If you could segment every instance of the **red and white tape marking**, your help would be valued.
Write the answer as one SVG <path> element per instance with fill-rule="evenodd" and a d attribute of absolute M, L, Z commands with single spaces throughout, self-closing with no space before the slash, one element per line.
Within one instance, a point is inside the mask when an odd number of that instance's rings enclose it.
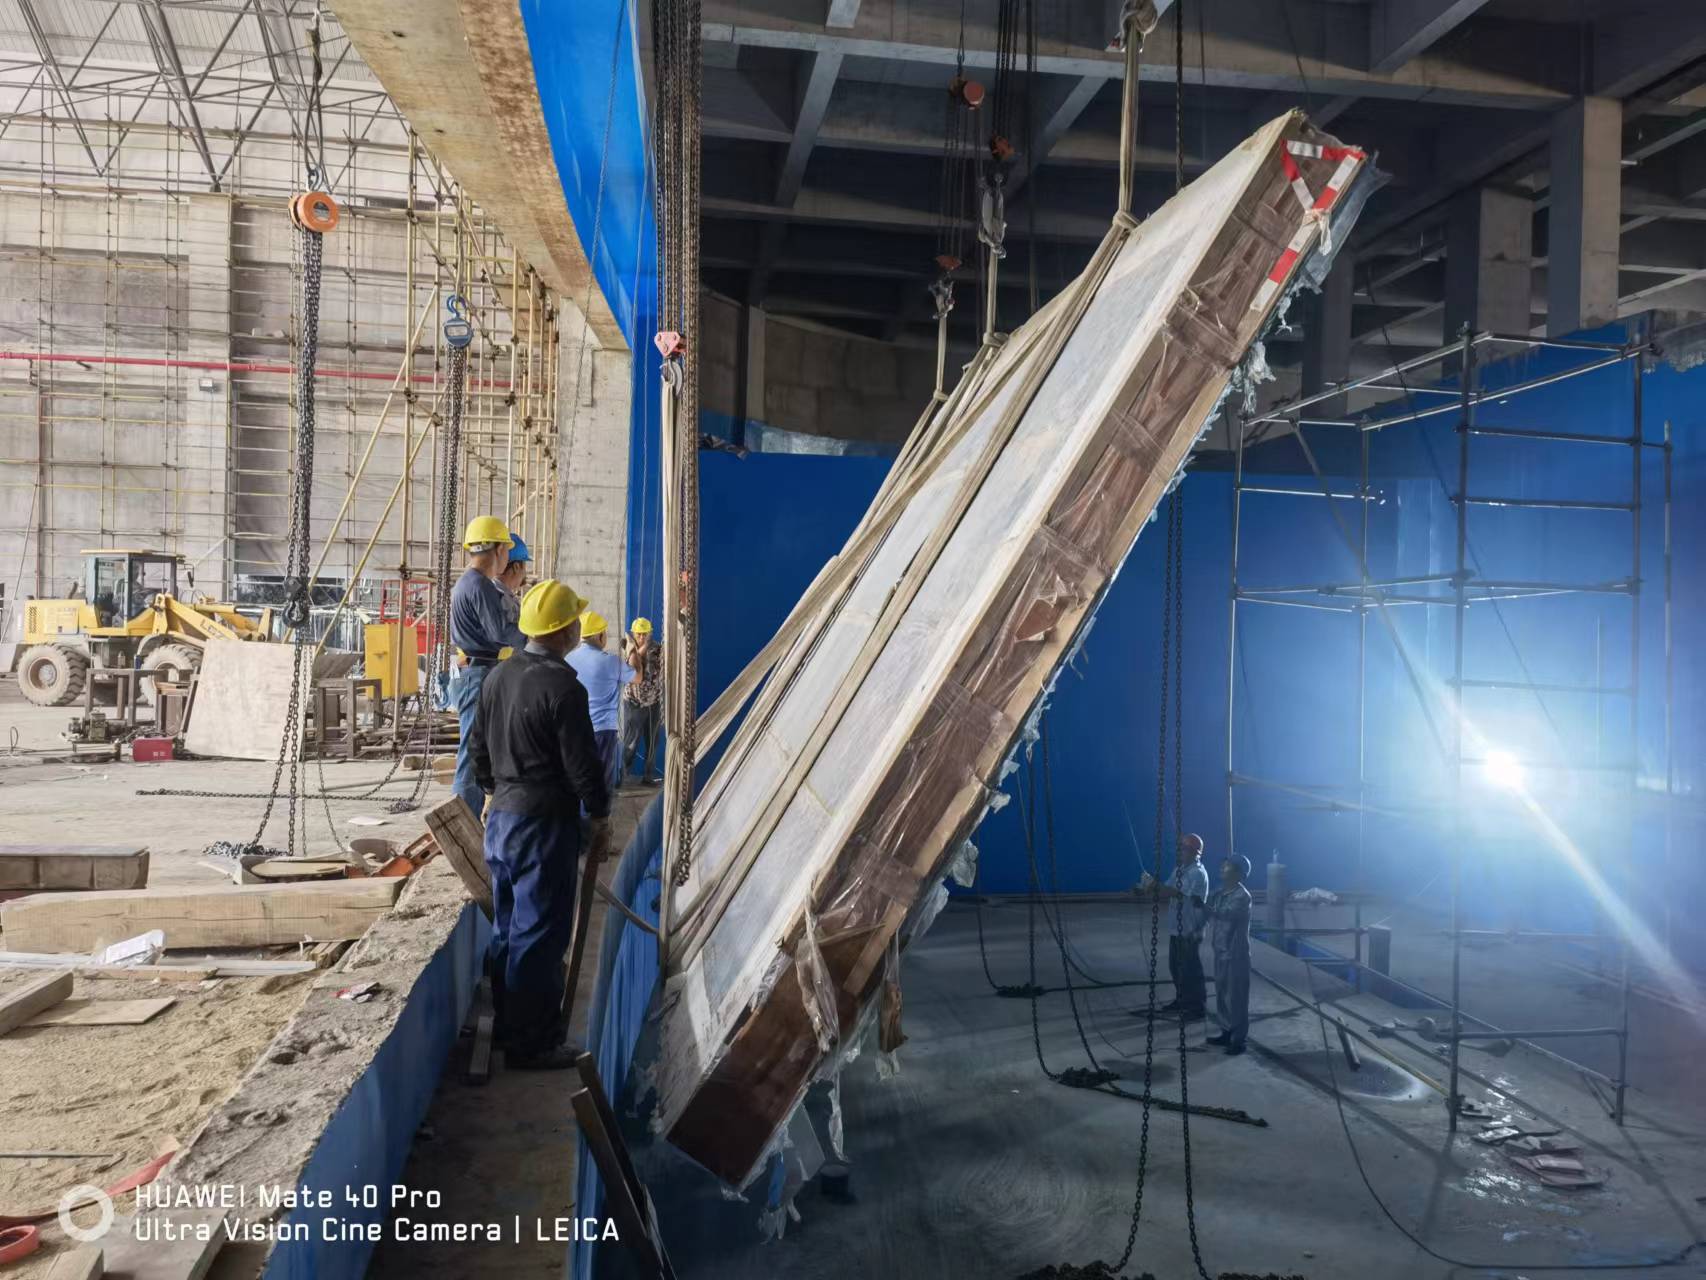
<path fill-rule="evenodd" d="M 1251 305 L 1251 310 L 1264 310 L 1282 286 L 1305 248 L 1352 177 L 1358 165 L 1366 159 L 1365 153 L 1358 149 L 1293 141 L 1286 143 L 1280 154 L 1281 164 L 1293 192 L 1308 215 L 1268 274 Z M 1338 161 L 1334 174 L 1319 195 L 1312 195 L 1295 157 Z"/>

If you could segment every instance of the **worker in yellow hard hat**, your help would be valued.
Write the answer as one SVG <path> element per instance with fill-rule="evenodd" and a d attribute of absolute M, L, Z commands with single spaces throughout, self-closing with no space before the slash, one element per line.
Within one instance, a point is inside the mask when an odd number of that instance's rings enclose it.
<path fill-rule="evenodd" d="M 615 654 L 607 651 L 608 624 L 601 615 L 589 610 L 580 616 L 580 645 L 569 654 L 568 660 L 587 691 L 594 732 L 606 773 L 607 785 L 613 793 L 622 781 L 619 706 L 622 689 L 636 678 L 635 669 Z"/>
<path fill-rule="evenodd" d="M 450 617 L 451 642 L 467 659 L 451 687 L 461 731 L 453 789 L 478 817 L 484 800 L 473 772 L 468 743 L 479 704 L 481 685 L 506 648 L 519 649 L 526 641 L 516 625 L 517 612 L 500 582 L 514 540 L 505 524 L 494 516 L 476 516 L 467 526 L 464 537 L 467 567 L 452 590 Z"/>
<path fill-rule="evenodd" d="M 623 657 L 635 676 L 622 690 L 623 754 L 626 774 L 633 775 L 642 750 L 644 757 L 644 785 L 656 785 L 660 769 L 662 700 L 662 645 L 653 642 L 653 624 L 645 617 L 635 617 L 623 641 Z"/>
<path fill-rule="evenodd" d="M 484 850 L 493 897 L 493 931 L 489 955 L 498 1037 L 511 1068 L 560 1069 L 574 1065 L 576 1051 L 562 1043 L 568 1015 L 563 998 L 563 961 L 573 933 L 582 808 L 590 819 L 585 855 L 596 861 L 608 852 L 611 797 L 589 715 L 587 692 L 565 660 L 580 638 L 580 617 L 587 603 L 567 585 L 549 578 L 534 585 L 523 598 L 518 626 L 527 639 L 512 659 L 495 667 L 484 683 L 471 737 L 473 767 L 480 789 L 491 797 L 485 825 Z"/>

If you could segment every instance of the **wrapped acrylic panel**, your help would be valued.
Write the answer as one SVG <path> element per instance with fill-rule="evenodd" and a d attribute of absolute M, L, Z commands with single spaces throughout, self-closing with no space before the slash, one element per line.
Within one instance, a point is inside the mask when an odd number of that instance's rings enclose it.
<path fill-rule="evenodd" d="M 1318 248 L 1339 197 L 1360 172 L 1363 158 L 1311 129 L 1296 112 L 1269 125 L 1140 225 L 1117 221 L 1084 275 L 997 351 L 985 351 L 897 465 L 906 500 L 880 494 L 865 523 L 878 540 L 849 543 L 857 570 L 793 643 L 697 803 L 693 871 L 672 901 L 680 925 L 658 1018 L 657 1122 L 675 1144 L 730 1183 L 747 1180 L 813 1078 L 880 988 L 886 951 L 989 805 L 1001 770 L 1025 723 L 1301 264 Z"/>

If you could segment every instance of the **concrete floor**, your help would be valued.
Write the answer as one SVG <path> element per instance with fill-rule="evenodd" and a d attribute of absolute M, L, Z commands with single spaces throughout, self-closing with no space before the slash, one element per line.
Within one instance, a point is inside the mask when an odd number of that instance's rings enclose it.
<path fill-rule="evenodd" d="M 1052 1263 L 1117 1258 L 1129 1224 L 1140 1115 L 1137 1103 L 1051 1084 L 1037 1068 L 1028 1001 L 994 997 L 982 974 L 973 909 L 956 902 L 904 961 L 906 1044 L 899 1077 L 879 1082 L 868 1055 L 845 1070 L 842 1087 L 856 1204 L 829 1203 L 810 1185 L 796 1201 L 802 1217 L 779 1243 L 762 1243 L 754 1229 L 761 1205 L 724 1199 L 711 1178 L 659 1145 L 643 1152 L 678 1273 L 704 1280 L 758 1276 L 1013 1277 Z M 1439 1094 L 1374 1058 L 1355 1077 L 1333 1050 L 1350 1136 L 1373 1184 L 1396 1217 L 1443 1255 L 1519 1275 L 1526 1265 L 1614 1264 L 1665 1255 L 1706 1236 L 1706 1166 L 1697 1072 L 1639 1057 L 1629 1126 L 1617 1130 L 1574 1074 L 1520 1048 L 1501 1058 L 1466 1049 L 1467 1095 L 1579 1136 L 1588 1162 L 1609 1174 L 1603 1188 L 1570 1192 L 1542 1188 L 1493 1149 L 1450 1135 Z M 1384 1280 L 1455 1275 L 1453 1266 L 1426 1256 L 1387 1222 L 1359 1178 L 1332 1095 L 1320 1021 L 1257 980 L 1253 992 L 1252 1054 L 1233 1059 L 1202 1045 L 1203 1030 L 1192 1027 L 1188 1060 L 1191 1101 L 1243 1108 L 1268 1120 L 1266 1129 L 1195 1117 L 1190 1124 L 1198 1231 L 1208 1271 L 1298 1272 L 1315 1280 L 1365 1278 L 1376 1263 Z M 1171 1277 L 1193 1274 L 1186 1229 L 1181 1118 L 1154 1112 L 1143 1223 L 1129 1270 Z M 1139 973 L 1143 918 L 1131 903 L 1086 903 L 1066 907 L 1074 946 L 1097 976 L 1125 978 Z M 1081 1001 L 1087 1038 L 1104 1064 L 1141 1080 L 1141 988 L 1095 991 Z M 1564 971 L 1487 965 L 1469 973 L 1466 989 L 1490 1016 L 1557 1008 L 1579 981 Z M 1024 981 L 1027 933 L 1022 905 L 986 908 L 989 960 L 997 983 Z M 1040 1001 L 1040 1040 L 1051 1069 L 1085 1065 L 1066 996 L 1053 993 Z M 1353 1024 L 1416 1017 L 1316 973 L 1318 993 L 1342 1006 Z M 1665 1025 L 1699 1057 L 1706 1034 L 1666 1007 L 1637 1012 L 1636 1036 Z M 1299 961 L 1258 944 L 1255 967 L 1306 994 L 1312 975 Z M 1178 1096 L 1177 1028 L 1164 1023 L 1157 1040 L 1156 1093 Z M 1060 963 L 1051 937 L 1038 929 L 1038 967 L 1044 985 L 1060 985 Z M 1422 1074 L 1444 1079 L 1444 1063 L 1427 1051 L 1394 1050 Z M 1403 1096 L 1383 1101 L 1351 1093 L 1377 1075 Z M 1706 1250 L 1666 1274 L 1706 1275 Z"/>
<path fill-rule="evenodd" d="M 0 679 L 0 840 L 11 844 L 67 839 L 67 823 L 73 824 L 77 844 L 140 843 L 150 848 L 149 885 L 219 884 L 219 873 L 200 864 L 204 847 L 215 839 L 245 840 L 253 836 L 263 802 L 250 799 L 138 796 L 136 791 L 161 788 L 237 792 L 267 791 L 275 766 L 266 762 L 216 761 L 41 763 L 31 751 L 70 751 L 62 733 L 76 708 L 40 708 L 24 701 L 13 679 Z M 310 853 L 336 853 L 327 808 L 345 845 L 354 837 L 375 836 L 407 842 L 425 830 L 424 812 L 449 794 L 448 789 L 429 782 L 419 809 L 403 814 L 386 814 L 386 803 L 409 792 L 412 775 L 399 773 L 401 780 L 370 801 L 306 802 Z M 326 761 L 324 781 L 333 788 L 378 781 L 389 769 L 386 762 Z M 305 788 L 319 792 L 321 773 L 316 761 L 305 764 Z M 268 841 L 284 843 L 283 807 L 278 808 Z M 347 819 L 359 815 L 383 818 L 383 826 L 349 826 Z"/>

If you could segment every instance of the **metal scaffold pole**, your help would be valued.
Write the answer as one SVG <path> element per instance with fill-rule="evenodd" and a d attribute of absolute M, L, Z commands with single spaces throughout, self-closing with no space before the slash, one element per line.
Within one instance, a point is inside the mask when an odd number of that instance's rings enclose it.
<path fill-rule="evenodd" d="M 1464 327 L 1459 372 L 1461 390 L 1457 492 L 1455 496 L 1456 540 L 1455 604 L 1453 614 L 1453 672 L 1450 780 L 1453 814 L 1450 857 L 1451 927 L 1450 1056 L 1447 1101 L 1450 1128 L 1454 1133 L 1458 1127 L 1461 1036 L 1462 881 L 1465 828 L 1463 771 L 1465 632 L 1469 600 L 1468 587 L 1467 530 L 1471 435 L 1475 402 L 1476 350 L 1470 330 Z"/>

